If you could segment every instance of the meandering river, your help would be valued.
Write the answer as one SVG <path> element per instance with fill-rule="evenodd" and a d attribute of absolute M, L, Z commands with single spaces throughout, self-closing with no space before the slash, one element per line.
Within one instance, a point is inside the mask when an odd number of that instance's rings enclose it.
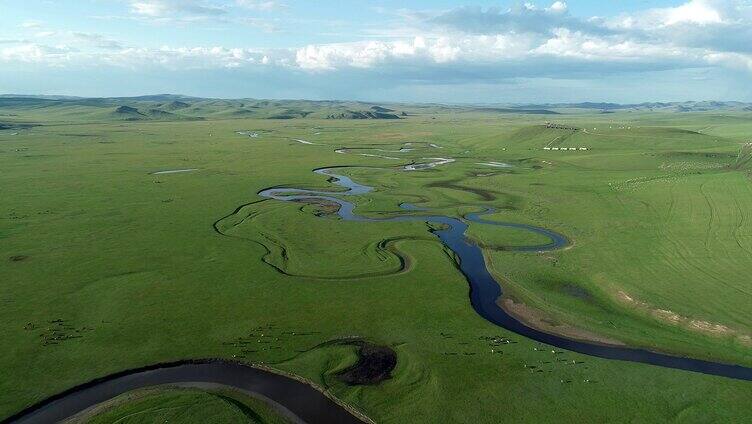
<path fill-rule="evenodd" d="M 469 283 L 471 305 L 478 314 L 492 323 L 538 342 L 596 357 L 644 363 L 653 365 L 745 380 L 752 380 L 752 368 L 677 356 L 641 349 L 601 344 L 569 338 L 541 331 L 527 325 L 505 311 L 498 303 L 502 293 L 501 285 L 490 273 L 481 248 L 467 240 L 464 234 L 468 227 L 467 221 L 527 230 L 545 236 L 551 241 L 547 244 L 515 247 L 510 250 L 534 252 L 548 251 L 562 248 L 570 244 L 565 236 L 544 228 L 523 224 L 492 221 L 481 218 L 493 210 L 469 214 L 462 219 L 441 215 L 418 215 L 414 212 L 425 210 L 409 206 L 402 208 L 410 210 L 410 214 L 386 218 L 367 218 L 354 213 L 355 205 L 351 202 L 341 199 L 340 196 L 365 195 L 374 188 L 356 182 L 344 175 L 336 174 L 338 168 L 319 168 L 315 173 L 330 177 L 332 182 L 348 190 L 338 192 L 322 191 L 293 188 L 271 188 L 258 192 L 260 196 L 281 201 L 327 201 L 340 205 L 338 215 L 344 220 L 366 222 L 420 221 L 444 224 L 444 228 L 433 231 L 443 244 L 454 252 L 459 259 L 459 267 Z"/>
<path fill-rule="evenodd" d="M 443 228 L 432 231 L 446 247 L 452 250 L 459 259 L 459 267 L 469 283 L 471 305 L 480 316 L 496 325 L 536 341 L 571 351 L 602 358 L 644 363 L 664 367 L 752 381 L 752 368 L 670 355 L 641 349 L 599 344 L 551 334 L 533 328 L 520 321 L 499 306 L 498 301 L 502 294 L 501 286 L 490 273 L 481 248 L 464 237 L 469 222 L 503 226 L 535 232 L 548 238 L 550 243 L 509 248 L 516 251 L 538 252 L 559 249 L 570 244 L 565 236 L 547 229 L 529 225 L 486 220 L 482 217 L 493 210 L 468 214 L 462 219 L 442 215 L 420 214 L 428 211 L 408 203 L 400 206 L 407 211 L 405 215 L 386 218 L 372 218 L 356 215 L 354 203 L 341 199 L 340 196 L 365 195 L 374 189 L 335 172 L 337 168 L 320 168 L 313 172 L 329 177 L 333 183 L 347 189 L 339 192 L 288 188 L 271 188 L 258 192 L 260 196 L 281 201 L 333 202 L 339 205 L 338 215 L 344 220 L 366 222 L 420 221 L 443 224 Z M 313 423 L 323 422 L 362 423 L 361 419 L 313 387 L 292 378 L 242 364 L 228 361 L 187 362 L 158 365 L 119 373 L 73 388 L 31 407 L 3 421 L 25 423 L 44 423 L 60 421 L 131 390 L 163 384 L 190 383 L 212 384 L 232 387 L 265 399 L 286 415 L 297 421 Z"/>
<path fill-rule="evenodd" d="M 327 423 L 364 424 L 362 420 L 312 386 L 293 378 L 262 369 L 231 361 L 210 360 L 208 361 L 189 361 L 167 364 L 162 364 L 119 373 L 73 388 L 33 406 L 3 421 L 11 423 L 44 424 L 60 422 L 90 408 L 133 390 L 161 385 L 183 385 L 200 387 L 231 387 L 264 400 L 282 415 L 297 423 Z"/>

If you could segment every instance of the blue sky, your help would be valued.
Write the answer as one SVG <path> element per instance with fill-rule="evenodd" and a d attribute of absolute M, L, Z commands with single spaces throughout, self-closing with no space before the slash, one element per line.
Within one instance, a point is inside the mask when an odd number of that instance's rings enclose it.
<path fill-rule="evenodd" d="M 752 100 L 752 0 L 558 1 L 422 1 L 170 0 L 88 0 L 66 1 L 0 0 L 0 93 L 112 96 L 170 93 L 215 97 L 354 99 L 378 101 L 487 102 L 516 103 L 591 101 L 631 102 L 693 100 Z"/>

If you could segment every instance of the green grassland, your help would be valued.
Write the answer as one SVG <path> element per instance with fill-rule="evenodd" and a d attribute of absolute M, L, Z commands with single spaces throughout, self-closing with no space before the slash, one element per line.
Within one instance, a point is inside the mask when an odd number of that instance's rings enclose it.
<path fill-rule="evenodd" d="M 752 390 L 749 382 L 590 357 L 543 346 L 485 322 L 469 306 L 467 284 L 427 225 L 419 222 L 343 223 L 325 206 L 264 200 L 256 194 L 262 188 L 282 186 L 337 189 L 311 170 L 324 166 L 356 166 L 340 171 L 376 190 L 353 198 L 361 215 L 380 217 L 403 213 L 398 204 L 408 202 L 456 217 L 493 206 L 489 219 L 538 225 L 563 233 L 573 241 L 568 249 L 543 254 L 511 252 L 502 247 L 541 242 L 535 235 L 501 227 L 471 223 L 467 236 L 480 244 L 507 297 L 525 308 L 525 319 L 637 346 L 681 355 L 752 366 L 752 215 L 752 192 L 747 143 L 752 132 L 752 113 L 739 111 L 682 113 L 627 111 L 605 114 L 582 111 L 551 116 L 425 106 L 399 106 L 409 115 L 400 119 L 323 119 L 344 109 L 365 109 L 366 105 L 255 104 L 258 116 L 238 118 L 215 100 L 211 105 L 188 102 L 189 106 L 135 104 L 138 110 L 169 107 L 195 109 L 191 119 L 124 120 L 110 116 L 112 105 L 3 105 L 1 120 L 16 127 L 0 131 L 0 322 L 0 358 L 0 418 L 74 385 L 120 370 L 188 358 L 224 357 L 262 363 L 310 380 L 378 422 L 739 422 L 752 416 Z M 354 335 L 391 346 L 399 356 L 393 378 L 377 386 L 350 387 L 334 377 L 355 361 L 354 348 L 325 342 Z M 414 142 L 414 151 L 397 153 L 399 160 L 335 153 L 339 147 L 399 148 Z M 271 339 L 246 353 L 231 342 L 260 326 Z M 455 157 L 456 162 L 421 171 L 403 172 L 400 165 L 437 157 Z M 276 107 L 312 109 L 305 119 L 267 119 Z M 124 413 L 163 401 L 159 397 L 122 406 Z M 498 348 L 488 340 L 505 336 L 515 342 Z M 577 131 L 545 127 L 547 120 L 581 129 Z M 152 175 L 156 171 L 196 168 L 192 172 Z M 545 146 L 589 148 L 575 151 L 542 150 Z M 491 161 L 509 163 L 511 169 L 479 165 Z M 236 132 L 257 131 L 257 139 Z"/>
<path fill-rule="evenodd" d="M 169 422 L 206 424 L 227 424 L 236 423 L 259 424 L 283 424 L 288 422 L 264 403 L 240 393 L 229 390 L 202 390 L 193 388 L 167 387 L 161 388 L 144 389 L 122 395 L 106 403 L 71 420 L 71 424 L 80 423 L 102 424 L 115 422 L 132 424 L 143 423 Z"/>

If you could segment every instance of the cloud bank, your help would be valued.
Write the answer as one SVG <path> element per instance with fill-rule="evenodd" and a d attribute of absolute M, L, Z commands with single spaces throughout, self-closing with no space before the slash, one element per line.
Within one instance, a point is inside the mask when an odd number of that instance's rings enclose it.
<path fill-rule="evenodd" d="M 508 8 L 463 7 L 440 11 L 404 11 L 395 28 L 385 28 L 377 33 L 401 35 L 394 37 L 360 37 L 350 42 L 299 45 L 286 48 L 180 46 L 140 47 L 99 34 L 72 32 L 55 35 L 55 44 L 42 34 L 18 40 L 4 40 L 0 45 L 0 64 L 51 68 L 110 67 L 134 70 L 147 68 L 173 71 L 227 69 L 258 71 L 263 69 L 330 78 L 337 75 L 372 74 L 391 79 L 394 84 L 421 82 L 474 84 L 518 78 L 542 77 L 571 79 L 596 77 L 624 73 L 717 68 L 752 75 L 752 0 L 691 0 L 676 7 L 647 9 L 639 12 L 607 17 L 573 15 L 564 1 L 556 1 L 541 7 L 528 3 Z M 229 3 L 193 0 L 139 0 L 129 2 L 130 18 L 158 24 L 203 20 L 226 24 L 263 22 L 262 18 L 234 18 L 233 9 L 243 9 L 258 15 L 289 7 L 279 2 L 266 0 L 238 0 Z M 45 30 L 38 22 L 23 24 L 29 32 Z"/>

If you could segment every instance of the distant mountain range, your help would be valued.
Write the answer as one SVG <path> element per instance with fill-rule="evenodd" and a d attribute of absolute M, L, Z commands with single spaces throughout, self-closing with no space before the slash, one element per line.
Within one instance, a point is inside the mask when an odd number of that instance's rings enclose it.
<path fill-rule="evenodd" d="M 43 113 L 49 118 L 59 114 L 61 119 L 74 116 L 80 120 L 95 121 L 107 121 L 118 120 L 123 121 L 188 120 L 244 118 L 273 119 L 292 119 L 309 117 L 323 119 L 401 119 L 408 116 L 408 112 L 369 103 L 351 102 L 289 100 L 223 99 L 211 99 L 166 94 L 134 97 L 88 98 L 57 96 L 32 96 L 0 95 L 0 116 L 32 116 L 36 113 Z"/>
<path fill-rule="evenodd" d="M 600 103 L 587 102 L 579 103 L 574 103 L 530 105 L 524 107 L 582 109 L 591 109 L 605 111 L 632 110 L 663 110 L 681 112 L 695 112 L 721 110 L 737 110 L 752 111 L 752 103 L 737 102 L 731 101 L 688 101 L 684 102 L 650 102 L 634 104 Z"/>
<path fill-rule="evenodd" d="M 752 112 L 752 103 L 707 101 L 627 104 L 584 102 L 580 103 L 508 104 L 485 104 L 463 105 L 390 103 L 386 104 L 352 101 L 270 100 L 248 99 L 212 99 L 170 94 L 162 94 L 131 97 L 91 98 L 66 96 L 24 95 L 0 94 L 0 121 L 30 121 L 38 114 L 44 114 L 47 120 L 59 116 L 61 120 L 77 119 L 94 122 L 101 121 L 167 121 L 240 118 L 273 119 L 292 119 L 305 118 L 328 119 L 382 119 L 399 120 L 411 115 L 424 115 L 440 113 L 467 113 L 553 115 L 569 113 L 611 113 L 635 111 L 694 112 L 722 111 Z"/>

